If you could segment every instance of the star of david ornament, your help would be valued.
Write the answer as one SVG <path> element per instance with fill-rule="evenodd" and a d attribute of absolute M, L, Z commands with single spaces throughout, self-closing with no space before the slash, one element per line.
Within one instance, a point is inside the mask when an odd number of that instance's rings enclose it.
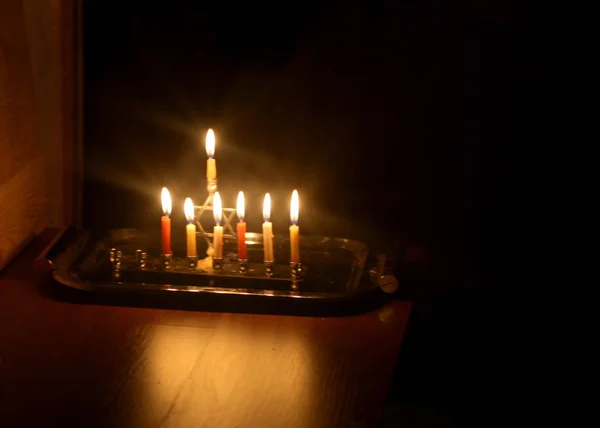
<path fill-rule="evenodd" d="M 212 232 L 207 232 L 202 224 L 202 217 L 208 212 L 212 220 L 213 217 L 213 198 L 214 192 L 210 192 L 203 205 L 199 206 L 195 206 L 195 215 L 197 230 L 197 235 L 201 235 L 206 241 L 210 248 L 212 246 L 212 242 L 210 238 L 214 237 Z M 236 239 L 237 237 L 236 233 L 231 224 L 233 217 L 236 212 L 235 208 L 222 208 L 222 224 L 224 228 L 224 238 Z M 214 186 L 214 190 L 216 190 L 216 186 Z"/>

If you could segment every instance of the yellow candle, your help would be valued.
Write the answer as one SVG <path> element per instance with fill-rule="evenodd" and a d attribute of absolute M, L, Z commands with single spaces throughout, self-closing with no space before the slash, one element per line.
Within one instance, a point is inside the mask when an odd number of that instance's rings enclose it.
<path fill-rule="evenodd" d="M 186 198 L 184 205 L 184 211 L 188 224 L 186 227 L 187 254 L 188 257 L 193 257 L 197 256 L 196 243 L 196 227 L 194 223 L 194 206 L 192 201 L 190 198 Z"/>
<path fill-rule="evenodd" d="M 300 263 L 299 236 L 299 226 L 297 225 L 298 221 L 299 209 L 299 198 L 297 190 L 294 190 L 292 194 L 291 204 L 290 211 L 291 222 L 292 224 L 289 229 L 290 233 L 290 261 L 293 263 Z"/>
<path fill-rule="evenodd" d="M 207 157 L 208 155 L 207 163 L 206 176 L 208 181 L 212 181 L 216 180 L 217 176 L 216 165 L 216 160 L 214 159 L 215 145 L 215 136 L 213 130 L 209 129 L 207 133 L 205 142 Z"/>
<path fill-rule="evenodd" d="M 268 192 L 265 196 L 263 206 L 263 216 L 264 222 L 262 226 L 263 232 L 264 258 L 265 262 L 274 262 L 273 245 L 273 232 L 272 223 L 270 222 L 271 202 L 270 195 Z"/>
<path fill-rule="evenodd" d="M 223 258 L 223 227 L 220 225 L 222 217 L 222 205 L 221 198 L 219 192 L 215 192 L 214 197 L 213 208 L 213 212 L 216 225 L 214 226 L 213 235 L 214 258 Z"/>

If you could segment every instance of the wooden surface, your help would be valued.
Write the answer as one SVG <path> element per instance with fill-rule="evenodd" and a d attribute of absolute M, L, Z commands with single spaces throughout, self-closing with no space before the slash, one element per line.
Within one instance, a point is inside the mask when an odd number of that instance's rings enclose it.
<path fill-rule="evenodd" d="M 378 311 L 358 316 L 339 318 L 310 318 L 165 310 L 70 304 L 53 299 L 52 291 L 56 285 L 45 276 L 32 272 L 33 261 L 55 233 L 47 229 L 0 277 L 0 427 L 111 427 L 370 427 L 376 425 L 380 418 L 411 308 L 410 302 L 396 301 Z"/>

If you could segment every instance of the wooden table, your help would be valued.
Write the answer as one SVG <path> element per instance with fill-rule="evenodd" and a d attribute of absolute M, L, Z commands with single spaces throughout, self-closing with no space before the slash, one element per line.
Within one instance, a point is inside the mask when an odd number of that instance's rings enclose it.
<path fill-rule="evenodd" d="M 34 259 L 57 231 L 45 230 L 0 276 L 0 426 L 8 428 L 23 427 L 205 427 L 369 427 L 377 424 L 380 418 L 411 309 L 410 302 L 396 301 L 377 311 L 358 316 L 338 318 L 317 318 L 198 312 L 172 310 L 72 304 L 55 299 L 50 291 L 57 286 L 47 275 L 32 271 Z"/>

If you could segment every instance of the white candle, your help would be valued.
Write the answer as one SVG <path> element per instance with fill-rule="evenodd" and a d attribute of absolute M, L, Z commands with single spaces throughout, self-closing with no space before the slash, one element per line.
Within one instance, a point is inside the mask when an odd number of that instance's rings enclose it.
<path fill-rule="evenodd" d="M 274 262 L 273 247 L 273 232 L 272 223 L 270 222 L 271 202 L 270 195 L 268 192 L 265 196 L 263 206 L 263 216 L 264 222 L 262 226 L 263 232 L 264 258 L 265 262 Z"/>
<path fill-rule="evenodd" d="M 185 216 L 188 222 L 186 229 L 187 255 L 189 257 L 193 257 L 197 256 L 196 243 L 196 227 L 194 223 L 194 206 L 192 201 L 190 198 L 186 198 L 184 205 L 184 210 Z"/>
<path fill-rule="evenodd" d="M 290 235 L 290 262 L 295 263 L 300 263 L 299 238 L 299 226 L 297 225 L 298 221 L 299 209 L 299 198 L 297 190 L 294 190 L 292 194 L 291 204 L 290 209 L 290 216 L 292 224 L 289 229 Z"/>
<path fill-rule="evenodd" d="M 216 160 L 214 159 L 215 147 L 215 137 L 213 129 L 209 129 L 207 133 L 205 142 L 207 157 L 208 155 L 207 163 L 206 176 L 208 181 L 212 181 L 216 180 L 217 176 L 216 165 Z"/>
<path fill-rule="evenodd" d="M 219 192 L 215 192 L 214 197 L 213 208 L 213 212 L 215 221 L 215 225 L 213 231 L 213 243 L 214 251 L 213 258 L 223 258 L 223 227 L 220 225 L 222 217 L 222 207 L 221 198 Z"/>

